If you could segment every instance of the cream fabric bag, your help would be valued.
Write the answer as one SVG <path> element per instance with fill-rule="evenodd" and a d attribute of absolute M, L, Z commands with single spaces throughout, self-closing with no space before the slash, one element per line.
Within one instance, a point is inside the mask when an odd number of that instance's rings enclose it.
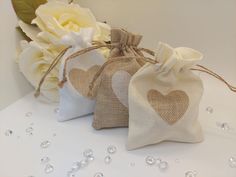
<path fill-rule="evenodd" d="M 59 112 L 58 121 L 64 121 L 79 117 L 93 113 L 95 104 L 95 101 L 90 99 L 86 98 L 89 88 L 89 84 L 94 76 L 101 66 L 105 61 L 104 56 L 95 50 L 71 59 L 67 64 L 67 68 L 66 73 L 67 81 L 60 90 L 60 95 Z M 93 30 L 88 28 L 89 29 L 81 29 L 80 34 L 72 33 L 68 34 L 70 35 L 65 36 L 63 41 L 65 45 L 72 46 L 65 54 L 62 59 L 59 76 L 59 80 L 63 80 L 63 70 L 65 63 L 66 58 L 72 54 L 80 50 L 91 46 L 93 35 Z"/>
<path fill-rule="evenodd" d="M 203 92 L 203 85 L 201 79 L 189 69 L 202 59 L 202 54 L 195 50 L 183 47 L 173 49 L 173 48 L 166 44 L 160 43 L 158 49 L 156 59 L 159 63 L 155 64 L 148 63 L 139 70 L 131 79 L 129 87 L 129 131 L 127 147 L 130 150 L 153 144 L 159 143 L 163 141 L 173 141 L 194 143 L 201 142 L 203 138 L 201 127 L 198 121 L 199 105 Z"/>

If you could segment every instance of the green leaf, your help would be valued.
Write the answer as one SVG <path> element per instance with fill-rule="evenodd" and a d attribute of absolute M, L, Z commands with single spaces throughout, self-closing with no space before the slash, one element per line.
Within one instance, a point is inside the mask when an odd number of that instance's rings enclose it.
<path fill-rule="evenodd" d="M 19 26 L 17 27 L 16 28 L 16 29 L 21 35 L 25 40 L 29 42 L 32 41 L 23 31 Z"/>
<path fill-rule="evenodd" d="M 42 4 L 46 3 L 48 1 L 46 0 L 11 0 L 12 2 L 12 4 L 18 18 L 25 22 L 25 23 L 30 24 L 31 24 L 31 21 L 36 17 L 35 12 L 38 7 Z"/>

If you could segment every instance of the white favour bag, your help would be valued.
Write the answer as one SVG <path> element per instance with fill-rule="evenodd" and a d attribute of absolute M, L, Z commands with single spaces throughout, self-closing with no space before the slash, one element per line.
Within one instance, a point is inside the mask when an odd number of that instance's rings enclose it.
<path fill-rule="evenodd" d="M 105 61 L 104 56 L 97 51 L 95 50 L 71 59 L 67 64 L 67 68 L 66 73 L 67 81 L 60 90 L 60 95 L 59 112 L 58 121 L 64 121 L 83 116 L 93 113 L 94 109 L 95 101 L 89 99 L 85 97 L 88 90 L 88 86 L 94 74 L 98 71 L 101 66 Z M 65 63 L 66 58 L 72 54 L 80 50 L 91 46 L 93 35 L 93 29 L 83 29 L 78 33 L 73 32 L 68 35 L 66 35 L 63 39 L 64 44 L 72 46 L 65 54 L 62 59 L 59 76 L 59 80 L 63 80 L 63 70 Z"/>
<path fill-rule="evenodd" d="M 159 143 L 163 141 L 171 141 L 195 143 L 203 141 L 203 136 L 201 127 L 198 121 L 199 105 L 203 92 L 203 85 L 201 79 L 189 69 L 202 59 L 202 54 L 195 50 L 183 47 L 173 49 L 173 48 L 166 44 L 160 43 L 158 49 L 156 60 L 160 63 L 156 64 L 146 63 L 131 79 L 129 87 L 129 131 L 127 147 L 130 150 L 153 144 Z"/>

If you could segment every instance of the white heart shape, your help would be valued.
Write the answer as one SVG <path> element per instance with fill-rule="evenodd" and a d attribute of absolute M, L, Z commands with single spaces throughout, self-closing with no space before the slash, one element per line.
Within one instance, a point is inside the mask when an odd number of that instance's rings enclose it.
<path fill-rule="evenodd" d="M 132 76 L 128 73 L 128 72 L 120 70 L 122 71 L 118 71 L 113 75 L 112 80 L 112 88 L 114 93 L 120 102 L 127 108 L 128 108 L 128 89 L 130 80 Z"/>

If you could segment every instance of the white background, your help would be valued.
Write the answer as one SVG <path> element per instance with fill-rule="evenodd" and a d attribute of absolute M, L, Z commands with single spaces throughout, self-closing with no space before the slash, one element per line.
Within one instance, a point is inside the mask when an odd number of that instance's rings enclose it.
<path fill-rule="evenodd" d="M 122 27 L 128 30 L 139 33 L 144 35 L 143 44 L 153 50 L 157 45 L 158 41 L 167 42 L 175 47 L 182 46 L 186 46 L 194 48 L 204 53 L 205 57 L 203 62 L 208 66 L 224 76 L 228 80 L 236 84 L 236 25 L 235 21 L 236 13 L 236 0 L 147 0 L 80 0 L 81 6 L 90 7 L 98 19 L 102 21 L 106 21 L 114 27 Z M 31 90 L 30 86 L 19 72 L 18 68 L 14 61 L 16 56 L 15 51 L 16 46 L 18 45 L 14 28 L 17 23 L 16 18 L 9 0 L 1 0 L 0 3 L 0 88 L 0 109 L 5 107 Z"/>

